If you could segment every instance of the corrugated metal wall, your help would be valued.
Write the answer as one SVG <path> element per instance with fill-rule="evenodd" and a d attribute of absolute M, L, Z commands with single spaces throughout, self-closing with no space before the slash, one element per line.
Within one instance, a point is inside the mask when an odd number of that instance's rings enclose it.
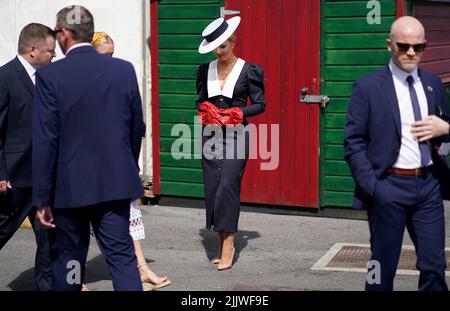
<path fill-rule="evenodd" d="M 421 65 L 421 67 L 440 76 L 444 83 L 450 83 L 450 3 L 422 2 L 415 2 L 413 11 L 415 16 L 422 22 L 426 31 L 426 36 L 428 44 Z"/>
<path fill-rule="evenodd" d="M 388 62 L 389 54 L 386 49 L 385 41 L 389 34 L 391 23 L 395 20 L 396 12 L 396 2 L 392 0 L 381 0 L 381 24 L 369 24 L 366 18 L 371 9 L 367 8 L 368 1 L 354 1 L 322 0 L 322 38 L 321 75 L 322 79 L 321 93 L 329 96 L 331 100 L 321 117 L 321 147 L 320 168 L 321 180 L 320 184 L 321 206 L 350 206 L 354 188 L 354 183 L 347 165 L 343 157 L 343 129 L 352 83 L 356 79 L 361 76 L 377 69 Z"/>
<path fill-rule="evenodd" d="M 171 147 L 176 138 L 171 136 L 171 131 L 174 125 L 178 123 L 188 124 L 193 134 L 194 117 L 197 112 L 194 105 L 196 97 L 195 76 L 197 66 L 213 58 L 213 54 L 200 55 L 197 50 L 201 40 L 201 33 L 205 26 L 220 15 L 220 11 L 223 1 L 219 0 L 160 0 L 158 5 L 159 80 L 160 154 L 160 170 L 161 194 L 196 197 L 203 197 L 203 184 L 200 160 L 189 159 L 175 160 L 171 154 Z M 194 148 L 194 141 L 190 141 L 191 145 L 192 155 Z"/>

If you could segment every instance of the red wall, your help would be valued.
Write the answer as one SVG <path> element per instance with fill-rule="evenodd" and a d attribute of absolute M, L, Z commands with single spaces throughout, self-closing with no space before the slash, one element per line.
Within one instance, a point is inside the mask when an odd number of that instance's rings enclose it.
<path fill-rule="evenodd" d="M 426 30 L 427 46 L 422 62 L 421 67 L 440 76 L 444 83 L 450 83 L 450 3 L 422 2 L 415 2 L 414 9 L 414 16 L 422 22 Z"/>

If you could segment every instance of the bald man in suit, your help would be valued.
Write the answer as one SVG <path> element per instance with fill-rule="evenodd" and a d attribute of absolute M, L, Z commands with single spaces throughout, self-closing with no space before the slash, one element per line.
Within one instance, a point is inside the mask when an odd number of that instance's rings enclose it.
<path fill-rule="evenodd" d="M 445 276 L 446 261 L 445 254 L 445 218 L 440 184 L 436 176 L 436 165 L 439 157 L 433 156 L 440 141 L 429 140 L 419 129 L 414 130 L 414 125 L 423 120 L 427 122 L 437 122 L 439 116 L 446 120 L 450 118 L 445 102 L 442 82 L 438 77 L 417 67 L 422 57 L 426 46 L 425 31 L 421 23 L 413 17 L 405 16 L 398 19 L 393 23 L 387 45 L 392 57 L 388 65 L 375 72 L 358 79 L 353 85 L 344 132 L 344 142 L 345 156 L 357 186 L 352 207 L 367 209 L 372 254 L 366 286 L 367 291 L 393 291 L 393 284 L 402 245 L 404 230 L 407 229 L 416 248 L 417 258 L 417 268 L 420 272 L 418 290 L 441 291 L 448 291 Z M 379 278 L 371 279 L 370 275 L 379 275 Z"/>

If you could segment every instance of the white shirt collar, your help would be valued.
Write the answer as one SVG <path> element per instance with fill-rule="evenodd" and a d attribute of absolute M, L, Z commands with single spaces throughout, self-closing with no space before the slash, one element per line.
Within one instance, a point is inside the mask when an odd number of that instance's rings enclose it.
<path fill-rule="evenodd" d="M 229 98 L 233 98 L 234 89 L 241 72 L 245 63 L 245 61 L 239 58 L 236 63 L 226 79 L 223 89 L 221 89 L 218 77 L 217 66 L 217 60 L 211 61 L 209 66 L 208 73 L 208 79 L 207 83 L 208 95 L 209 98 L 220 95 L 222 95 Z"/>
<path fill-rule="evenodd" d="M 36 70 L 23 56 L 19 55 L 17 55 L 18 58 L 21 63 L 24 67 L 29 76 L 33 83 L 34 85 L 35 83 L 35 76 Z"/>
<path fill-rule="evenodd" d="M 79 47 L 86 46 L 92 46 L 92 44 L 87 42 L 81 42 L 83 43 L 79 43 L 75 44 L 69 48 L 65 54 L 67 55 L 70 51 Z"/>
<path fill-rule="evenodd" d="M 417 67 L 411 72 L 407 72 L 398 67 L 393 61 L 392 58 L 389 63 L 389 67 L 392 74 L 392 75 L 400 81 L 407 84 L 406 80 L 409 75 L 413 76 L 414 80 L 414 82 L 416 82 L 420 81 L 420 79 L 418 75 L 418 71 Z"/>

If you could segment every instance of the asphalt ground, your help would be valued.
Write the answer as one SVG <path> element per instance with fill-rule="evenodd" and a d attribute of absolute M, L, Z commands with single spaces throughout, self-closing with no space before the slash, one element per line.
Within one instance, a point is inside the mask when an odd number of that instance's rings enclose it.
<path fill-rule="evenodd" d="M 157 291 L 330 291 L 363 291 L 366 274 L 361 272 L 311 270 L 314 264 L 336 243 L 369 243 L 368 225 L 366 220 L 298 215 L 292 212 L 284 216 L 280 210 L 260 212 L 257 208 L 242 210 L 236 242 L 235 262 L 232 269 L 220 271 L 209 261 L 215 256 L 218 245 L 217 234 L 205 229 L 205 214 L 202 208 L 191 208 L 175 206 L 145 205 L 142 210 L 146 234 L 146 239 L 142 241 L 146 258 L 153 271 L 160 275 L 168 275 L 173 284 Z M 0 291 L 36 291 L 33 278 L 34 253 L 36 249 L 32 229 L 20 229 L 0 253 Z M 89 251 L 86 275 L 86 282 L 91 291 L 112 291 L 112 284 L 106 264 L 93 238 L 92 237 Z M 418 275 L 397 275 L 395 281 L 395 291 L 417 291 Z M 450 247 L 449 212 L 450 204 L 446 201 L 446 246 Z M 405 233 L 404 245 L 413 245 L 409 238 Z"/>

